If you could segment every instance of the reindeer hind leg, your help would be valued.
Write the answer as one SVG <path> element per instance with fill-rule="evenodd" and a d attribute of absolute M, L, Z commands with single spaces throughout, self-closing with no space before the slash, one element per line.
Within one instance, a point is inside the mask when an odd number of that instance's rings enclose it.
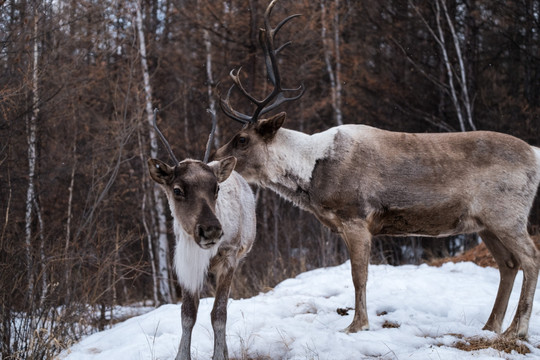
<path fill-rule="evenodd" d="M 540 254 L 533 241 L 525 230 L 523 233 L 516 236 L 502 238 L 507 240 L 506 246 L 517 260 L 523 271 L 523 282 L 517 309 L 514 317 L 509 327 L 504 333 L 505 336 L 511 337 L 526 338 L 528 331 L 530 316 L 531 316 L 533 303 L 540 266 Z"/>
<path fill-rule="evenodd" d="M 511 253 L 492 232 L 486 230 L 479 234 L 488 249 L 494 258 L 498 266 L 500 274 L 500 279 L 499 286 L 495 302 L 490 316 L 483 329 L 493 331 L 497 333 L 501 332 L 502 323 L 508 306 L 508 302 L 519 267 L 519 265 Z"/>

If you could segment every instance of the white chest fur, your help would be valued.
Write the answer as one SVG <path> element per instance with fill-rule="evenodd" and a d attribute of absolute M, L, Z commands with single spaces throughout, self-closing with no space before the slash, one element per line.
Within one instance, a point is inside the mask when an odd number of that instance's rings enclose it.
<path fill-rule="evenodd" d="M 188 235 L 177 221 L 175 221 L 174 228 L 176 239 L 176 244 L 174 258 L 174 263 L 177 276 L 181 287 L 187 290 L 192 294 L 200 292 L 204 283 L 211 259 L 217 254 L 218 248 L 217 246 L 210 249 L 203 249 L 197 245 L 193 238 Z"/>

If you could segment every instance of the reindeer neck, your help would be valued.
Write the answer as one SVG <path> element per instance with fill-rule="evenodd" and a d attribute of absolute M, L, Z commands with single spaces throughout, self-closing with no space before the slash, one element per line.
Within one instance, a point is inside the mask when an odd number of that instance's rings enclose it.
<path fill-rule="evenodd" d="M 297 131 L 281 128 L 277 133 L 274 140 L 268 147 L 268 155 L 267 178 L 263 185 L 270 188 L 286 198 L 303 207 L 307 205 L 306 203 L 309 199 L 307 193 L 310 186 L 313 171 L 318 160 L 327 156 L 331 150 L 336 130 L 333 128 L 321 133 L 310 135 Z"/>

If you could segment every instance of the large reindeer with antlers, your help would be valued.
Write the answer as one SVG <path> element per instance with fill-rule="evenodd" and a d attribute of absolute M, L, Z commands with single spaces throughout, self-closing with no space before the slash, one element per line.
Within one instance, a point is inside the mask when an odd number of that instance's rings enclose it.
<path fill-rule="evenodd" d="M 246 181 L 237 173 L 233 171 L 237 160 L 233 156 L 206 164 L 211 143 L 209 139 L 204 162 L 189 159 L 179 162 L 174 155 L 167 141 L 157 127 L 155 112 L 154 117 L 154 127 L 164 144 L 174 162 L 174 167 L 156 159 L 148 159 L 148 165 L 150 174 L 153 180 L 160 185 L 166 195 L 173 218 L 176 243 L 174 262 L 178 280 L 182 288 L 182 335 L 176 360 L 190 359 L 191 335 L 196 320 L 201 290 L 208 271 L 215 273 L 217 281 L 217 288 L 211 318 L 214 334 L 214 348 L 213 359 L 227 359 L 226 328 L 228 295 L 234 273 L 241 260 L 250 250 L 254 241 L 256 229 L 255 203 L 252 191 Z"/>
<path fill-rule="evenodd" d="M 286 113 L 281 113 L 266 119 L 258 118 L 283 103 L 298 98 L 303 92 L 303 87 L 298 88 L 299 95 L 286 97 L 291 89 L 282 89 L 276 56 L 283 46 L 275 50 L 274 43 L 276 34 L 283 25 L 295 16 L 288 17 L 273 30 L 269 24 L 269 17 L 276 0 L 269 5 L 264 16 L 265 28 L 260 30 L 260 41 L 265 55 L 268 77 L 274 87 L 272 93 L 260 102 L 242 87 L 238 73 L 230 72 L 235 85 L 257 107 L 251 117 L 233 109 L 230 103 L 231 88 L 220 104 L 226 115 L 243 124 L 243 128 L 214 154 L 217 159 L 232 155 L 237 158 L 236 170 L 250 182 L 271 189 L 303 209 L 313 213 L 322 223 L 341 235 L 349 250 L 355 295 L 355 315 L 346 332 L 355 332 L 369 328 L 366 306 L 366 287 L 371 238 L 376 235 L 440 237 L 468 233 L 478 233 L 497 262 L 500 273 L 500 283 L 493 309 L 484 329 L 500 332 L 514 281 L 519 268 L 523 269 L 524 277 L 520 299 L 514 319 L 504 335 L 526 337 L 540 265 L 539 253 L 527 231 L 528 216 L 540 181 L 540 150 L 514 137 L 499 133 L 482 131 L 465 133 L 417 134 L 386 131 L 363 125 L 342 125 L 313 135 L 282 128 Z"/>

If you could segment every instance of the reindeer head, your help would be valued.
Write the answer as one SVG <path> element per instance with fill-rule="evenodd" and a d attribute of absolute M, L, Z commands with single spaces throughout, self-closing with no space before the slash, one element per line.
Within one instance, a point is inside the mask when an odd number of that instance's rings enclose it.
<path fill-rule="evenodd" d="M 285 113 L 281 113 L 266 119 L 259 119 L 259 117 L 275 109 L 284 102 L 292 101 L 301 97 L 306 89 L 301 85 L 295 89 L 282 88 L 278 64 L 276 57 L 280 51 L 291 43 L 287 42 L 276 49 L 274 45 L 275 37 L 283 25 L 299 15 L 292 15 L 284 19 L 274 29 L 270 25 L 269 17 L 277 0 L 273 0 L 268 6 L 264 15 L 264 27 L 259 32 L 259 41 L 264 54 L 268 78 L 273 86 L 272 92 L 262 100 L 258 100 L 246 91 L 240 80 L 240 71 L 232 70 L 230 74 L 234 84 L 229 90 L 225 99 L 220 98 L 220 105 L 225 114 L 232 119 L 244 124 L 243 128 L 225 145 L 218 150 L 213 158 L 219 159 L 228 156 L 235 156 L 238 160 L 236 170 L 249 181 L 254 181 L 264 168 L 268 154 L 267 145 L 274 140 L 275 135 L 285 120 Z M 257 107 L 251 117 L 233 109 L 230 103 L 230 94 L 235 87 Z M 296 93 L 296 95 L 288 97 L 284 95 L 291 92 Z"/>
<path fill-rule="evenodd" d="M 157 159 L 148 159 L 148 165 L 151 178 L 161 186 L 167 197 L 171 212 L 176 222 L 181 225 L 184 231 L 203 249 L 208 249 L 218 243 L 223 234 L 222 227 L 216 214 L 216 203 L 218 198 L 219 184 L 227 179 L 235 168 L 237 160 L 233 157 L 226 157 L 219 161 L 206 163 L 210 149 L 215 128 L 214 122 L 207 146 L 204 162 L 190 159 L 179 162 L 176 158 L 168 142 L 157 126 L 157 109 L 154 110 L 153 126 L 163 143 L 175 165 L 171 166 Z"/>
<path fill-rule="evenodd" d="M 173 217 L 182 227 L 187 234 L 194 238 L 197 244 L 204 249 L 208 249 L 218 243 L 223 233 L 221 225 L 216 215 L 216 202 L 219 190 L 219 184 L 227 179 L 232 172 L 236 164 L 236 158 L 228 157 L 222 160 L 206 164 L 200 161 L 188 159 L 181 162 L 174 166 L 170 166 L 158 159 L 149 159 L 148 163 L 150 175 L 154 181 L 160 184 L 167 197 Z"/>
<path fill-rule="evenodd" d="M 237 159 L 236 170 L 249 182 L 257 182 L 258 177 L 265 169 L 267 162 L 268 154 L 268 150 L 267 146 L 273 141 L 276 134 L 286 118 L 286 114 L 283 112 L 266 119 L 262 119 L 254 123 L 247 123 L 229 142 L 218 149 L 214 156 L 217 159 L 222 159 L 232 155 Z"/>

